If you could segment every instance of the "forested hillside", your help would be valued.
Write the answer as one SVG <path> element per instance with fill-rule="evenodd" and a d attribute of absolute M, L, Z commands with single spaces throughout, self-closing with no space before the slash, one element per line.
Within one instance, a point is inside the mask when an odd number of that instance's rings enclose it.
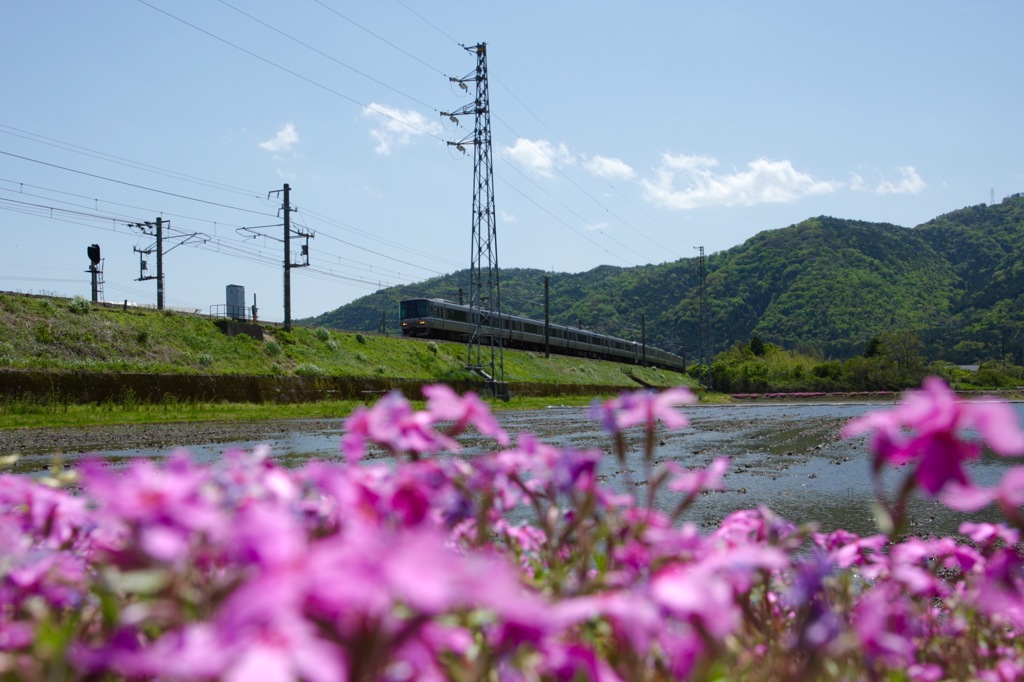
<path fill-rule="evenodd" d="M 913 228 L 819 216 L 788 227 L 762 232 L 738 246 L 706 257 L 707 291 L 716 353 L 754 336 L 783 347 L 816 350 L 826 357 L 845 358 L 862 353 L 871 338 L 887 332 L 911 332 L 921 340 L 927 357 L 967 364 L 1008 355 L 1020 365 L 1024 360 L 1024 197 L 1018 193 L 993 206 L 980 205 L 951 212 Z M 662 264 L 630 268 L 603 266 L 579 274 L 550 273 L 551 320 L 639 340 L 642 322 L 651 344 L 694 358 L 697 350 L 699 263 L 695 257 Z M 456 301 L 468 283 L 468 269 L 412 285 L 386 289 L 309 320 L 304 323 L 361 331 L 380 331 L 383 322 L 388 333 L 397 333 L 398 300 L 413 297 L 438 297 Z M 528 269 L 501 270 L 502 310 L 535 318 L 543 318 L 544 271 Z"/>

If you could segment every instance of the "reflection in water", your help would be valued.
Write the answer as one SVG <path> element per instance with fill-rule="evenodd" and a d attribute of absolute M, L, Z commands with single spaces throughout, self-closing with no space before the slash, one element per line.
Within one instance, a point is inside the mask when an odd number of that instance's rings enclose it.
<path fill-rule="evenodd" d="M 816 520 L 822 530 L 846 529 L 863 535 L 876 532 L 871 507 L 874 498 L 870 478 L 870 456 L 863 440 L 839 441 L 836 436 L 843 423 L 872 409 L 883 409 L 886 405 L 857 403 L 804 405 L 800 404 L 698 405 L 685 408 L 693 424 L 678 432 L 659 432 L 658 461 L 671 460 L 686 468 L 706 467 L 717 456 L 730 456 L 731 464 L 725 491 L 703 494 L 684 518 L 708 530 L 733 511 L 764 506 L 796 524 Z M 602 483 L 619 491 L 635 493 L 644 477 L 640 428 L 632 439 L 626 470 L 621 470 L 610 450 L 610 440 L 588 416 L 586 408 L 555 408 L 544 410 L 498 412 L 496 416 L 510 434 L 530 431 L 552 446 L 603 450 L 606 454 L 600 471 Z M 266 441 L 275 459 L 285 467 L 300 466 L 311 459 L 340 462 L 338 429 L 316 434 L 294 432 Z M 971 515 L 953 512 L 935 501 L 918 498 L 910 505 L 910 532 L 925 534 L 954 534 L 963 520 L 999 520 L 998 512 L 991 510 Z M 987 455 L 969 468 L 969 475 L 980 484 L 993 486 L 1015 461 Z M 251 450 L 262 444 L 256 440 L 228 443 L 187 445 L 196 461 L 214 461 L 228 448 Z M 160 459 L 168 452 L 134 450 L 95 453 L 117 467 L 139 457 Z M 53 458 L 48 454 L 25 457 L 16 464 L 18 472 L 34 474 L 48 470 Z M 491 446 L 479 438 L 464 437 L 462 457 L 472 457 L 489 451 Z M 662 493 L 655 502 L 662 509 L 671 510 L 679 499 Z M 894 490 L 902 474 L 891 468 L 885 475 L 887 490 Z M 66 467 L 83 456 L 64 457 Z M 1024 405 L 1015 404 L 1018 414 L 1024 416 Z"/>

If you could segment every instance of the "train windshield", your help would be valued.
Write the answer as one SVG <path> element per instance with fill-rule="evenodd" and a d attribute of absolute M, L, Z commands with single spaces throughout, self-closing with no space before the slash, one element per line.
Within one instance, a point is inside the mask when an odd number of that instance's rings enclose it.
<path fill-rule="evenodd" d="M 431 308 L 430 301 L 425 299 L 416 299 L 412 300 L 400 301 L 400 319 L 430 317 Z"/>

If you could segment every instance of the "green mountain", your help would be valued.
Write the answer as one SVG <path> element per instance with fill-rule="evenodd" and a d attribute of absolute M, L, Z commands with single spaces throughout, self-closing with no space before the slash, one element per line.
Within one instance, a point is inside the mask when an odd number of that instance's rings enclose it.
<path fill-rule="evenodd" d="M 1024 195 L 1016 194 L 993 206 L 977 205 L 946 214 L 913 228 L 819 216 L 785 228 L 763 231 L 742 244 L 706 257 L 706 291 L 715 353 L 755 337 L 788 348 L 814 350 L 827 357 L 845 358 L 862 353 L 871 337 L 892 331 L 910 331 L 919 337 L 929 358 L 968 363 L 1010 355 L 1017 364 L 1024 364 Z M 697 351 L 700 277 L 697 257 L 666 263 L 629 268 L 602 266 L 584 273 L 550 273 L 550 306 L 552 322 L 576 325 L 636 340 L 644 326 L 650 344 L 694 358 Z M 413 297 L 438 297 L 456 301 L 469 281 L 468 269 L 411 285 L 385 289 L 302 323 L 359 331 L 380 331 L 383 320 L 389 333 L 397 333 L 397 301 Z M 542 320 L 545 273 L 531 268 L 501 270 L 501 310 Z"/>

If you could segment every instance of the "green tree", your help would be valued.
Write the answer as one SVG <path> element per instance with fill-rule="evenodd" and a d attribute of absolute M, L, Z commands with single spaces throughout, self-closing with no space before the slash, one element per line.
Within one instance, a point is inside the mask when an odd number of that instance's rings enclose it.
<path fill-rule="evenodd" d="M 870 358 L 882 355 L 882 342 L 876 335 L 870 339 L 863 355 L 864 358 Z"/>
<path fill-rule="evenodd" d="M 766 350 L 764 344 L 760 338 L 756 335 L 751 338 L 749 346 L 751 352 L 756 356 L 761 357 L 765 355 Z"/>

